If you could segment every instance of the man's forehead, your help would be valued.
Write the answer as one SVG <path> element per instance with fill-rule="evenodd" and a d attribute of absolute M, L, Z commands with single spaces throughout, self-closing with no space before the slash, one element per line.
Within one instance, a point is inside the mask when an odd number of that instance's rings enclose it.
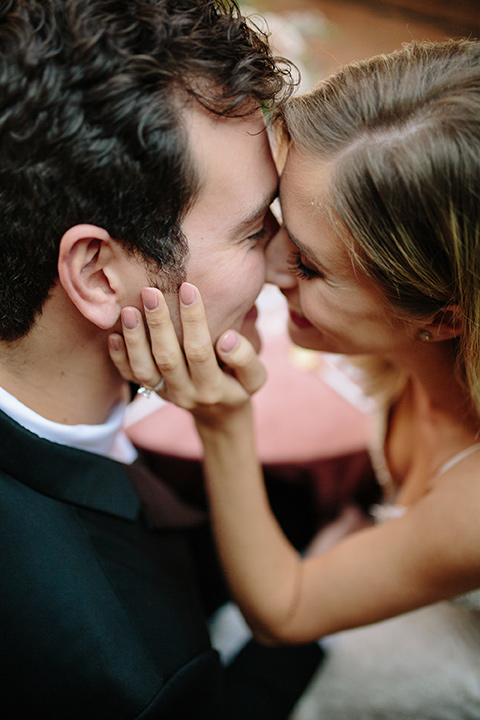
<path fill-rule="evenodd" d="M 277 193 L 278 177 L 269 146 L 269 140 L 261 110 L 244 118 L 227 118 L 214 116 L 196 103 L 188 108 L 185 115 L 191 155 L 198 180 L 198 191 L 189 215 L 202 224 L 207 232 L 223 232 L 235 236 L 250 228 L 261 221 Z"/>
<path fill-rule="evenodd" d="M 224 161 L 227 162 L 236 157 L 240 161 L 246 148 L 262 146 L 268 147 L 269 141 L 263 116 L 260 109 L 244 117 L 226 117 L 213 114 L 195 102 L 186 106 L 184 113 L 184 122 L 187 133 L 189 148 L 190 152 L 198 167 L 200 173 L 205 172 L 205 166 L 209 166 L 208 160 L 212 158 L 212 154 L 222 152 Z"/>

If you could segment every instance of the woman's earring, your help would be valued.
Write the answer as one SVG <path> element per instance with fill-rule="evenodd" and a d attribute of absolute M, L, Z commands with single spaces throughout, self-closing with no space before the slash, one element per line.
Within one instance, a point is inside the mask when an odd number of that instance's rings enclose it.
<path fill-rule="evenodd" d="M 429 331 L 425 330 L 420 330 L 418 333 L 418 339 L 422 342 L 427 343 L 431 341 L 432 339 L 432 335 Z"/>

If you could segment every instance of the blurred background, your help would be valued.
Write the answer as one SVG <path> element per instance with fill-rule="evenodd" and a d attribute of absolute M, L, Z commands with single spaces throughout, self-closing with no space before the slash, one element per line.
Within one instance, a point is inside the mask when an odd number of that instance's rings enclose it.
<path fill-rule="evenodd" d="M 306 89 L 323 77 L 330 75 L 339 66 L 353 60 L 359 60 L 379 53 L 390 52 L 410 40 L 437 40 L 449 37 L 480 37 L 480 3 L 476 0 L 380 0 L 255 0 L 255 2 L 239 2 L 247 13 L 258 11 L 266 18 L 272 34 L 272 42 L 278 51 L 297 62 L 302 71 L 303 80 L 302 89 Z"/>

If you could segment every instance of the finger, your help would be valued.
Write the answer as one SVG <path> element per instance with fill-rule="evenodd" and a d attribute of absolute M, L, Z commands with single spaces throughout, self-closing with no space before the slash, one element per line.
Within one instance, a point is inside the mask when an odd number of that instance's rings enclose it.
<path fill-rule="evenodd" d="M 180 311 L 182 323 L 184 352 L 187 360 L 190 373 L 199 394 L 206 390 L 210 392 L 221 384 L 223 374 L 219 366 L 211 338 L 206 319 L 205 311 L 199 290 L 189 283 L 183 283 L 180 289 Z"/>
<path fill-rule="evenodd" d="M 145 311 L 145 316 L 150 336 L 151 352 L 156 367 L 163 377 L 168 388 L 168 397 L 183 405 L 191 396 L 191 381 L 183 353 L 179 343 L 176 331 L 171 319 L 168 306 L 162 293 L 157 288 L 144 288 L 141 293 Z"/>
<path fill-rule="evenodd" d="M 217 353 L 221 360 L 233 371 L 235 376 L 250 395 L 256 392 L 263 386 L 267 378 L 267 373 L 255 350 L 249 341 L 243 336 L 233 330 L 229 330 L 221 337 L 217 343 Z"/>
<path fill-rule="evenodd" d="M 121 315 L 124 343 L 130 368 L 133 375 L 133 379 L 139 384 L 149 388 L 153 388 L 161 381 L 162 377 L 157 367 L 151 352 L 145 327 L 141 314 L 137 308 L 131 307 L 122 308 Z"/>
<path fill-rule="evenodd" d="M 122 377 L 129 382 L 135 382 L 135 378 L 132 371 L 128 357 L 128 355 L 123 338 L 121 335 L 115 333 L 109 336 L 108 341 L 108 346 L 110 357 Z"/>

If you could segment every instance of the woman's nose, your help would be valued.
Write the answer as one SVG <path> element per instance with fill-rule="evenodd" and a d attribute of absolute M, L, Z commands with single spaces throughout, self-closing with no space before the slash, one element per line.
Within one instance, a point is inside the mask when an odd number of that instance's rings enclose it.
<path fill-rule="evenodd" d="M 275 284 L 281 289 L 293 289 L 296 285 L 296 279 L 290 272 L 288 268 L 288 262 L 289 256 L 292 250 L 292 245 L 284 228 L 280 227 L 278 231 L 271 240 L 266 251 L 266 282 Z"/>

